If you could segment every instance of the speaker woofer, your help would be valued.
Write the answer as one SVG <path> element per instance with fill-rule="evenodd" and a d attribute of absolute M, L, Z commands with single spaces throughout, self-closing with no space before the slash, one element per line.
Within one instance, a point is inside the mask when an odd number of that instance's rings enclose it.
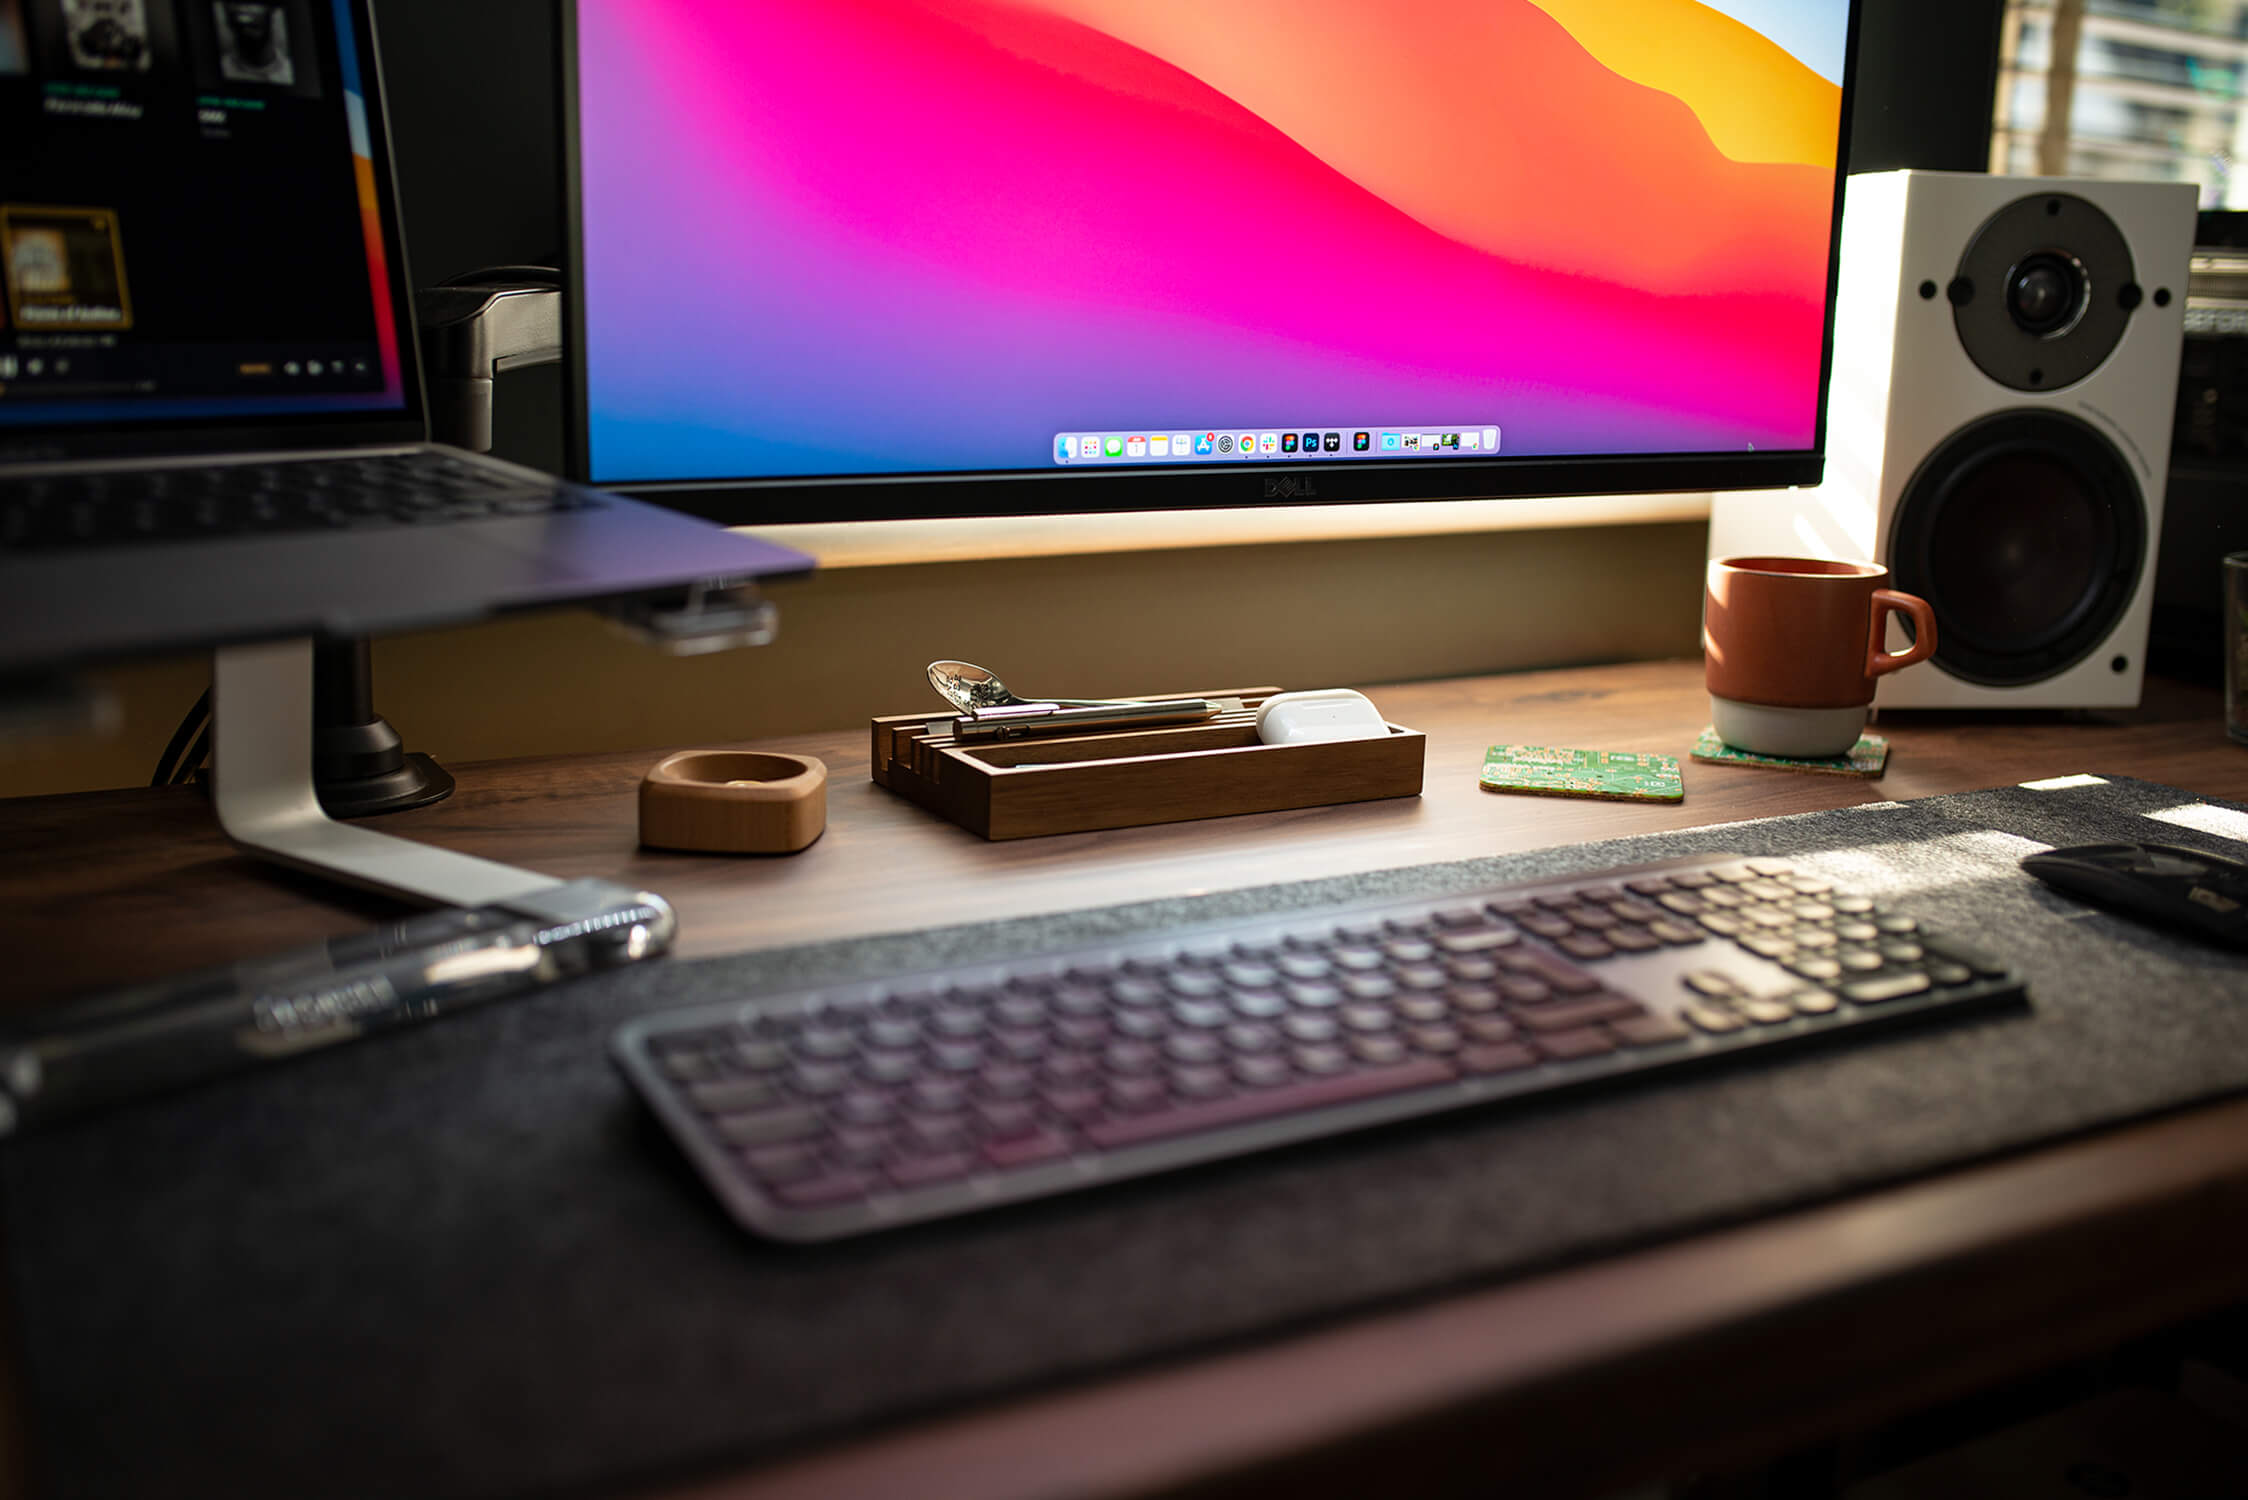
<path fill-rule="evenodd" d="M 2042 680 L 2075 665 L 2106 639 L 2130 604 L 2145 553 L 2147 526 L 2144 496 L 2122 455 L 2106 437 L 2076 418 L 2051 411 L 2011 411 L 1988 417 L 1952 433 L 1920 466 L 1898 500 L 1889 557 L 1899 588 L 1926 597 L 1938 618 L 1939 643 L 1933 661 L 1960 679 L 1987 685 L 2018 685 Z"/>

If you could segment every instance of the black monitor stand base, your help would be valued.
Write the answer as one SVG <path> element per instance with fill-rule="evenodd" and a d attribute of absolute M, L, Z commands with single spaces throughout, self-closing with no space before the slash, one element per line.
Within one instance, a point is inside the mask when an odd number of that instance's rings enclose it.
<path fill-rule="evenodd" d="M 319 805 L 330 817 L 350 819 L 430 805 L 451 795 L 454 778 L 426 754 L 406 751 L 396 730 L 374 710 L 369 642 L 362 639 L 318 644 L 313 648 L 313 782 Z"/>

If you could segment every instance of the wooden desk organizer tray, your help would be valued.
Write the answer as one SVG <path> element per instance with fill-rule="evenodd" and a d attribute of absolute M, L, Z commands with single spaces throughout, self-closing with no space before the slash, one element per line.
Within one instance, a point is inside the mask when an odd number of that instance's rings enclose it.
<path fill-rule="evenodd" d="M 881 717 L 872 721 L 871 771 L 874 782 L 988 839 L 1003 840 L 1410 796 L 1421 793 L 1426 736 L 1393 724 L 1383 738 L 1280 745 L 1261 744 L 1255 726 L 1257 708 L 1280 689 L 1261 687 L 1175 696 L 1242 700 L 1244 707 L 1205 722 L 959 745 L 948 732 L 952 711 Z"/>

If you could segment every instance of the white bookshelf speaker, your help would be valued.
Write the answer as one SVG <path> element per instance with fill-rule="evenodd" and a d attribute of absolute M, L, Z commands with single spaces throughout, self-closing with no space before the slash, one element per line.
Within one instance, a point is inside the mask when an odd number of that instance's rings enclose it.
<path fill-rule="evenodd" d="M 1713 503 L 1710 556 L 1806 555 L 1884 563 L 1896 588 L 1927 598 L 1937 619 L 1938 650 L 1929 662 L 1881 679 L 1876 705 L 1892 707 L 2117 707 L 2137 704 L 2142 680 L 2197 206 L 2193 186 L 1902 171 L 1850 177 L 1846 189 L 1823 484 L 1782 494 L 1719 495 Z"/>

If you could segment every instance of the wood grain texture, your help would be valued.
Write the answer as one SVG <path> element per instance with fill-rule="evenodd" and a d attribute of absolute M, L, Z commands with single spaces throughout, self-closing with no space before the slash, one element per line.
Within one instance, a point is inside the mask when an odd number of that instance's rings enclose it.
<path fill-rule="evenodd" d="M 2248 1296 L 2248 1101 L 2234 1101 L 1649 1250 L 1087 1385 L 884 1431 L 666 1493 L 681 1500 L 974 1494 L 987 1500 L 1239 1493 L 1589 1496 L 1683 1467 L 1750 1460 Z M 1484 746 L 1504 742 L 1684 754 L 1707 719 L 1699 661 L 1676 661 L 1369 688 L 1386 717 L 1427 734 L 1427 784 L 1420 798 L 990 844 L 872 783 L 864 728 L 760 743 L 829 764 L 829 833 L 803 854 L 776 858 L 663 854 L 636 847 L 635 788 L 663 751 L 455 766 L 461 789 L 447 804 L 383 820 L 385 829 L 570 877 L 600 875 L 661 890 L 681 911 L 683 952 L 701 954 L 1186 894 L 1948 792 L 2088 770 L 2137 776 L 2248 801 L 2248 752 L 2224 740 L 2215 693 L 2152 681 L 2144 707 L 2126 714 L 1888 714 L 1877 727 L 1893 744 L 1887 776 L 1872 782 L 1688 762 L 1682 805 L 1508 798 L 1476 786 Z M 173 788 L 0 802 L 0 936 L 12 960 L 5 994 L 14 1006 L 336 934 L 389 914 L 391 907 L 256 864 L 226 846 L 198 792 Z"/>
<path fill-rule="evenodd" d="M 2215 693 L 2153 681 L 2142 709 L 2117 715 L 1890 713 L 1875 727 L 1893 742 L 1887 775 L 1871 782 L 1687 762 L 1683 804 L 1635 804 L 1501 796 L 1476 784 L 1485 747 L 1499 742 L 1685 754 L 1708 718 L 1699 662 L 1681 660 L 1367 688 L 1386 718 L 1427 735 L 1421 797 L 991 843 L 873 784 L 865 727 L 758 742 L 755 748 L 816 756 L 829 766 L 827 834 L 792 856 L 693 855 L 640 849 L 636 834 L 638 781 L 671 748 L 454 766 L 460 790 L 438 806 L 386 817 L 372 827 L 569 878 L 600 876 L 656 889 L 679 909 L 681 954 L 695 956 L 1390 868 L 1884 800 L 1909 799 L 2082 770 L 2124 773 L 2248 801 L 2248 753 L 2224 739 Z M 267 867 L 234 852 L 217 830 L 199 790 L 173 787 L 0 801 L 0 941 L 12 958 L 6 1003 L 14 1007 L 332 936 L 396 913 L 391 904 Z"/>

